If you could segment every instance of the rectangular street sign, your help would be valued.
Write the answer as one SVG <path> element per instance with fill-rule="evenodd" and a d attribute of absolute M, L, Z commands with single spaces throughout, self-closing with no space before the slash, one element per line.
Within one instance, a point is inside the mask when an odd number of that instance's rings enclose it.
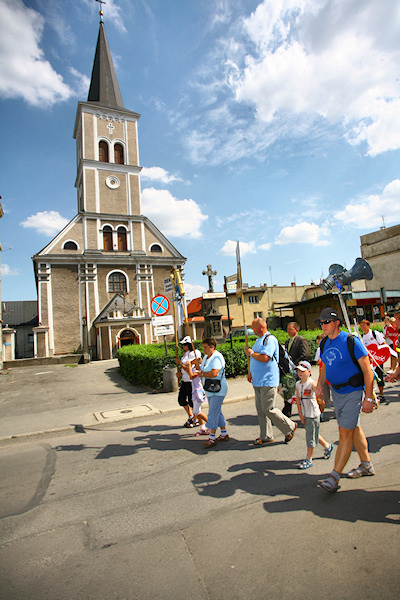
<path fill-rule="evenodd" d="M 164 325 L 160 326 L 154 327 L 154 334 L 157 336 L 170 335 L 174 334 L 174 326 L 172 325 Z"/>
<path fill-rule="evenodd" d="M 152 322 L 153 326 L 160 326 L 169 325 L 173 324 L 173 316 L 171 315 L 166 315 L 164 316 L 158 317 L 154 317 L 152 318 Z"/>
<path fill-rule="evenodd" d="M 173 292 L 173 284 L 170 278 L 169 277 L 164 279 L 164 293 L 169 293 Z"/>
<path fill-rule="evenodd" d="M 226 278 L 226 282 L 236 282 L 237 280 L 237 274 L 233 274 L 235 275 L 227 276 Z"/>
<path fill-rule="evenodd" d="M 225 292 L 214 292 L 210 293 L 203 293 L 202 297 L 204 298 L 202 299 L 216 299 L 225 298 Z"/>

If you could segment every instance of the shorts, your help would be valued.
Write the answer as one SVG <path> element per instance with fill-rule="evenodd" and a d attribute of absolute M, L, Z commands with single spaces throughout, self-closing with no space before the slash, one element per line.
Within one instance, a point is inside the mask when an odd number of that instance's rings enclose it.
<path fill-rule="evenodd" d="M 385 378 L 385 374 L 382 367 L 377 365 L 374 369 L 378 386 L 379 387 L 384 387 L 385 383 L 384 376 Z"/>
<path fill-rule="evenodd" d="M 305 426 L 306 432 L 306 442 L 307 448 L 314 448 L 318 446 L 319 433 L 320 423 L 320 416 L 316 417 L 305 417 L 306 422 Z"/>
<path fill-rule="evenodd" d="M 191 381 L 187 382 L 182 380 L 181 385 L 179 391 L 178 398 L 178 402 L 180 406 L 184 407 L 188 405 L 192 408 L 193 407 L 192 398 L 192 385 Z"/>
<path fill-rule="evenodd" d="M 206 397 L 203 389 L 198 389 L 194 391 L 193 392 L 192 396 L 193 410 L 193 414 L 197 416 L 201 411 L 201 406 L 207 399 Z"/>
<path fill-rule="evenodd" d="M 345 429 L 353 430 L 360 424 L 360 416 L 362 405 L 363 390 L 357 390 L 344 394 L 340 394 L 332 387 L 332 399 L 334 404 L 336 417 L 339 426 Z"/>

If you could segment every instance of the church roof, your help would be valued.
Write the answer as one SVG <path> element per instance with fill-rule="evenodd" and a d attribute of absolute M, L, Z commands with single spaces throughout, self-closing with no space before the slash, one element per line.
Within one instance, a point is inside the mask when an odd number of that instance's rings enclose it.
<path fill-rule="evenodd" d="M 106 36 L 103 22 L 100 22 L 100 25 L 93 67 L 88 97 L 88 102 L 97 102 L 104 107 L 123 109 L 124 106 L 117 79 L 111 55 Z"/>

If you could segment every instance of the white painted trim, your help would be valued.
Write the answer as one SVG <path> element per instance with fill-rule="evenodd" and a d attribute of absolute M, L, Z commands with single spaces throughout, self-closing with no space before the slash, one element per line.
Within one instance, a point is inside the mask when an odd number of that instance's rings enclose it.
<path fill-rule="evenodd" d="M 52 350 L 54 355 L 55 351 L 54 330 L 53 300 L 52 295 L 52 282 L 51 284 L 52 274 L 51 265 L 49 264 L 50 273 L 49 276 L 47 292 L 48 304 L 48 314 L 49 336 L 49 341 L 48 350 Z"/>
<path fill-rule="evenodd" d="M 144 223 L 145 222 L 141 221 L 141 233 L 142 245 L 141 250 L 145 251 L 145 230 Z"/>
<path fill-rule="evenodd" d="M 80 116 L 81 124 L 81 148 L 82 160 L 85 156 L 85 129 L 84 114 L 82 111 Z"/>
<path fill-rule="evenodd" d="M 98 358 L 99 360 L 103 360 L 103 356 L 102 337 L 102 328 L 100 327 L 96 329 L 98 341 L 97 345 L 98 353 Z"/>
<path fill-rule="evenodd" d="M 97 235 L 97 249 L 101 250 L 102 248 L 103 250 L 103 236 L 101 228 L 101 219 L 99 218 L 96 219 Z"/>
<path fill-rule="evenodd" d="M 148 252 L 151 253 L 152 251 L 151 249 L 153 245 L 157 245 L 161 247 L 161 253 L 155 252 L 154 253 L 157 257 L 157 255 L 159 256 L 166 250 L 160 242 L 152 242 L 149 247 Z"/>
<path fill-rule="evenodd" d="M 99 160 L 98 149 L 99 140 L 98 139 L 98 126 L 97 119 L 95 115 L 92 115 L 93 139 L 93 145 L 94 143 L 93 152 L 93 156 L 96 157 L 97 155 L 97 161 Z"/>
<path fill-rule="evenodd" d="M 127 200 L 127 214 L 130 215 L 132 214 L 132 202 L 130 182 L 130 175 L 128 172 L 126 175 L 126 180 Z"/>
<path fill-rule="evenodd" d="M 99 170 L 95 168 L 95 176 L 94 180 L 95 184 L 95 199 L 96 213 L 100 213 L 101 212 L 100 207 L 100 193 L 99 174 Z"/>
<path fill-rule="evenodd" d="M 78 251 L 80 248 L 79 243 L 75 240 L 71 238 L 72 239 L 68 239 L 63 242 L 63 246 L 62 249 L 66 249 L 64 247 L 66 243 L 71 242 L 75 243 L 77 246 Z"/>
<path fill-rule="evenodd" d="M 112 353 L 112 338 L 111 331 L 111 327 L 109 324 L 108 328 L 109 346 L 109 357 L 112 358 L 113 358 Z"/>

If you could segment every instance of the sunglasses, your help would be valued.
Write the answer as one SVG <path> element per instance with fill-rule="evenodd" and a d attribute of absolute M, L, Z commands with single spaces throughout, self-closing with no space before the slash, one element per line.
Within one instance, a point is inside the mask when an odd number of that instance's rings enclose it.
<path fill-rule="evenodd" d="M 331 322 L 333 321 L 331 320 L 321 320 L 320 323 L 326 325 L 330 323 Z"/>

